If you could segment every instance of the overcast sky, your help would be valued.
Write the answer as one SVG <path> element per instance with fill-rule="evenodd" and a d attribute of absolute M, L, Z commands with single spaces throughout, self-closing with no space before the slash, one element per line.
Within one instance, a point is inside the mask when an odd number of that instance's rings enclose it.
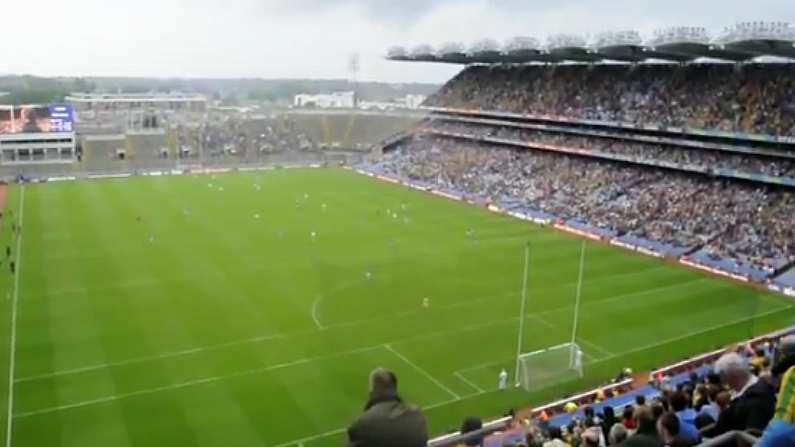
<path fill-rule="evenodd" d="M 284 0 L 52 0 L 22 1 L 3 4 L 3 43 L 0 47 L 0 73 L 27 73 L 39 75 L 80 75 L 189 77 L 338 78 L 347 78 L 350 54 L 360 53 L 360 79 L 400 82 L 444 82 L 460 68 L 456 67 L 388 62 L 382 59 L 387 47 L 398 44 L 410 47 L 422 43 L 437 45 L 447 41 L 469 42 L 489 36 L 501 41 L 518 34 L 543 38 L 554 33 L 593 33 L 606 30 L 635 29 L 648 34 L 655 28 L 676 25 L 704 26 L 713 31 L 741 20 L 774 20 L 795 21 L 795 0 Z"/>

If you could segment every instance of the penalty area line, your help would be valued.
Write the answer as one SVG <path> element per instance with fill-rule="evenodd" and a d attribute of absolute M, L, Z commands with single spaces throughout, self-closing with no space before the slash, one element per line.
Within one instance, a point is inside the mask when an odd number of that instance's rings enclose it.
<path fill-rule="evenodd" d="M 393 348 L 390 344 L 385 344 L 384 347 L 402 361 L 413 368 L 418 372 L 427 378 L 437 386 L 451 396 L 456 399 L 460 399 L 461 397 L 430 374 Z"/>
<path fill-rule="evenodd" d="M 465 383 L 476 390 L 477 392 L 481 393 L 485 392 L 482 388 L 475 383 L 465 377 L 460 371 L 457 371 L 453 374 Z"/>

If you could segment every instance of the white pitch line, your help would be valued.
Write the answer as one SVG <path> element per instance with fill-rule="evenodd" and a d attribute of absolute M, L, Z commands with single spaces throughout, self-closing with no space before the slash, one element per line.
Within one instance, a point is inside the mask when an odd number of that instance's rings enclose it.
<path fill-rule="evenodd" d="M 593 342 L 589 340 L 582 337 L 578 337 L 577 340 L 585 345 L 589 346 L 594 349 L 607 356 L 608 357 L 616 355 L 616 354 Z"/>
<path fill-rule="evenodd" d="M 430 380 L 438 387 L 455 398 L 456 399 L 460 399 L 460 396 L 454 392 L 434 377 L 429 373 L 417 365 L 402 354 L 397 351 L 389 344 L 385 344 L 384 347 L 400 359 Z"/>
<path fill-rule="evenodd" d="M 77 408 L 119 400 L 132 397 L 151 394 L 159 392 L 216 382 L 227 379 L 234 378 L 262 373 L 318 361 L 380 349 L 385 345 L 381 344 L 322 356 L 310 357 L 268 366 L 241 371 L 224 376 L 216 376 L 147 389 L 95 399 L 20 413 L 13 415 L 13 418 L 20 418 L 56 412 L 69 409 Z"/>
<path fill-rule="evenodd" d="M 476 390 L 478 392 L 484 392 L 484 390 L 476 384 L 465 377 L 461 372 L 457 371 L 453 374 L 465 383 Z"/>
<path fill-rule="evenodd" d="M 307 442 L 341 433 L 347 431 L 346 427 L 333 430 L 329 431 L 315 435 L 299 439 L 276 445 L 276 447 L 299 446 Z"/>
<path fill-rule="evenodd" d="M 311 312 L 311 316 L 315 324 L 319 330 L 323 330 L 324 328 L 323 324 L 320 321 L 318 315 L 318 307 L 324 296 L 320 295 L 313 301 Z"/>
<path fill-rule="evenodd" d="M 551 329 L 557 328 L 558 326 L 541 317 L 537 314 L 528 314 L 527 317 L 528 319 L 532 319 Z"/>
<path fill-rule="evenodd" d="M 19 229 L 17 234 L 16 259 L 16 264 L 14 280 L 14 289 L 12 307 L 11 324 L 9 372 L 8 399 L 7 408 L 6 447 L 11 447 L 12 443 L 13 419 L 14 387 L 15 361 L 17 313 L 22 255 L 22 226 L 24 214 L 24 198 L 25 190 L 24 185 L 21 185 L 19 213 Z"/>
<path fill-rule="evenodd" d="M 638 347 L 607 357 L 601 358 L 593 362 L 594 363 L 605 361 L 615 358 L 625 356 L 671 343 L 714 331 L 747 321 L 778 313 L 784 310 L 795 308 L 793 305 L 785 305 L 769 311 L 751 316 L 732 320 L 721 324 L 708 327 L 697 331 L 691 332 L 675 337 L 663 340 Z"/>
<path fill-rule="evenodd" d="M 153 361 L 190 355 L 206 351 L 215 350 L 245 344 L 260 342 L 284 337 L 283 333 L 255 337 L 224 343 L 202 347 L 191 348 L 178 351 L 171 351 L 156 355 L 140 357 L 119 361 L 93 365 L 30 376 L 19 378 L 14 381 L 17 383 L 46 379 L 60 376 L 76 374 L 110 368 Z"/>
<path fill-rule="evenodd" d="M 173 390 L 202 384 L 211 383 L 220 380 L 217 376 L 203 379 L 180 383 L 122 394 L 109 396 L 101 398 L 48 408 L 15 414 L 13 418 L 21 418 L 82 407 L 110 402 L 126 398 L 151 394 L 159 392 Z"/>

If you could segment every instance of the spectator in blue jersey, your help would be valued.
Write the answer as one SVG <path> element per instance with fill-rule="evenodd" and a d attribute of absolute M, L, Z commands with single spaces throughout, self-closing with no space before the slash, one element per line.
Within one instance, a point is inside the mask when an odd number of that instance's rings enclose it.
<path fill-rule="evenodd" d="M 695 423 L 697 414 L 693 409 L 688 407 L 688 396 L 683 392 L 679 391 L 672 394 L 670 398 L 670 406 L 676 417 L 678 418 L 679 424 L 677 432 L 691 444 L 697 444 L 700 440 L 700 436 L 699 431 L 696 427 Z"/>

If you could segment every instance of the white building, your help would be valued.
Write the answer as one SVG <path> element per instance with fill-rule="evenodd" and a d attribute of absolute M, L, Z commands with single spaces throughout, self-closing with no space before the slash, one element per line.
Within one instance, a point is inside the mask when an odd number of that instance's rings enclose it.
<path fill-rule="evenodd" d="M 344 92 L 336 92 L 328 94 L 299 94 L 294 96 L 294 106 L 299 107 L 335 108 L 354 108 L 355 100 L 355 93 L 352 91 L 348 91 Z"/>
<path fill-rule="evenodd" d="M 421 105 L 427 98 L 427 96 L 419 94 L 408 94 L 405 98 L 405 104 L 406 108 L 411 109 L 418 109 Z"/>
<path fill-rule="evenodd" d="M 418 109 L 427 97 L 423 95 L 409 94 L 408 95 L 387 101 L 360 101 L 358 105 L 360 109 L 369 110 L 378 110 L 387 111 L 401 109 L 407 109 L 411 110 Z"/>

